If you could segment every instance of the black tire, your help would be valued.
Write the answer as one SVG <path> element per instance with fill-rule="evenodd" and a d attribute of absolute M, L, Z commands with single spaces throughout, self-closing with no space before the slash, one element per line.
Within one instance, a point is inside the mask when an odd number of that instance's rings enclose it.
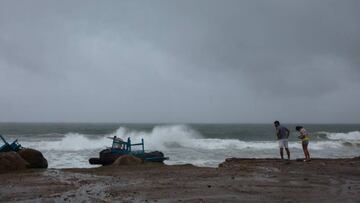
<path fill-rule="evenodd" d="M 102 163 L 102 161 L 98 158 L 90 158 L 89 161 L 90 164 L 95 165 L 101 165 Z"/>

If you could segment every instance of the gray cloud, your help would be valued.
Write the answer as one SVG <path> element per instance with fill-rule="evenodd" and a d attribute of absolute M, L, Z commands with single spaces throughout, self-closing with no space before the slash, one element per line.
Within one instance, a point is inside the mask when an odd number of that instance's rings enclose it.
<path fill-rule="evenodd" d="M 293 122 L 360 122 L 358 105 L 360 94 L 357 90 L 360 86 L 360 46 L 359 1 L 259 1 L 105 1 L 0 1 L 0 72 L 1 110 L 0 121 L 109 121 L 132 122 L 267 122 L 277 119 Z"/>

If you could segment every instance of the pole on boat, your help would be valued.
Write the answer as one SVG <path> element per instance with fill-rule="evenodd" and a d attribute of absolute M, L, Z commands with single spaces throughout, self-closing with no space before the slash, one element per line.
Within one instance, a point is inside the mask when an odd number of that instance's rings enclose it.
<path fill-rule="evenodd" d="M 1 140 L 2 139 L 5 144 L 9 144 L 7 142 L 1 134 L 0 135 Z"/>
<path fill-rule="evenodd" d="M 129 136 L 127 141 L 128 151 L 131 151 L 131 143 L 130 138 Z"/>
<path fill-rule="evenodd" d="M 144 154 L 144 139 L 142 137 L 142 150 Z"/>

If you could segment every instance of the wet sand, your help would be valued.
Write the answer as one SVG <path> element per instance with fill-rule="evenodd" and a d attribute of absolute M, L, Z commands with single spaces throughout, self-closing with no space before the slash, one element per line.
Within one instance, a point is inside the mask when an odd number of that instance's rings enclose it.
<path fill-rule="evenodd" d="M 138 166 L 103 167 L 87 169 L 57 169 L 17 171 L 0 174 L 0 202 L 7 202 L 360 202 L 360 158 L 348 159 L 316 159 L 306 163 L 294 160 L 288 162 L 275 159 L 237 159 L 233 158 L 226 161 L 217 168 L 196 167 L 191 165 L 182 165 L 170 166 L 155 164 L 146 164 Z"/>

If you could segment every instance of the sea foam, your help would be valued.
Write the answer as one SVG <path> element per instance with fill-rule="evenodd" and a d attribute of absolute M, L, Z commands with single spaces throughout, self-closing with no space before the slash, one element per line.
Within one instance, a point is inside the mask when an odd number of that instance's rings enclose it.
<path fill-rule="evenodd" d="M 351 131 L 353 132 L 343 133 L 338 133 L 324 132 L 326 135 L 328 139 L 335 140 L 353 141 L 360 141 L 360 132 L 358 131 Z"/>
<path fill-rule="evenodd" d="M 109 142 L 111 146 L 110 140 L 105 137 L 97 138 L 92 138 L 87 135 L 80 134 L 76 133 L 67 133 L 66 135 L 59 140 L 58 139 L 43 141 L 38 141 L 32 142 L 34 141 L 21 142 L 22 146 L 27 147 L 35 148 L 39 150 L 47 150 L 68 151 L 77 151 L 102 148 L 109 144 Z"/>
<path fill-rule="evenodd" d="M 245 141 L 237 139 L 228 139 L 206 138 L 197 131 L 186 125 L 165 125 L 163 126 L 156 126 L 150 131 L 140 131 L 131 129 L 124 127 L 119 127 L 114 133 L 106 135 L 94 137 L 89 135 L 74 133 L 69 133 L 67 134 L 59 140 L 50 141 L 28 142 L 22 143 L 24 146 L 36 148 L 40 150 L 75 151 L 99 149 L 111 146 L 111 141 L 108 137 L 116 136 L 126 140 L 129 136 L 133 143 L 140 142 L 143 137 L 145 144 L 145 148 L 148 150 L 169 150 L 179 148 L 187 148 L 207 150 L 220 150 L 224 149 L 241 150 L 259 150 L 274 149 L 278 147 L 276 140 L 272 141 Z M 358 131 L 345 134 L 347 133 L 329 133 L 327 136 L 330 140 L 317 141 L 311 142 L 311 148 L 318 150 L 329 148 L 338 148 L 343 146 L 341 141 L 360 140 L 360 135 Z M 289 142 L 290 147 L 302 149 L 300 143 L 296 141 Z"/>
<path fill-rule="evenodd" d="M 44 139 L 24 140 L 19 140 L 23 146 L 37 149 L 44 152 L 45 157 L 49 160 L 49 166 L 57 168 L 76 167 L 93 167 L 87 163 L 90 157 L 97 157 L 100 150 L 111 146 L 111 141 L 108 137 L 116 136 L 126 140 L 129 136 L 133 143 L 141 142 L 142 137 L 145 142 L 145 149 L 149 151 L 156 150 L 163 151 L 170 159 L 167 164 L 189 163 L 201 166 L 215 166 L 226 158 L 231 157 L 266 158 L 278 156 L 278 144 L 276 140 L 270 141 L 248 141 L 237 139 L 206 138 L 199 132 L 187 125 L 159 125 L 148 131 L 144 131 L 127 128 L 122 126 L 112 133 L 103 135 L 90 135 L 75 133 L 69 133 L 61 135 L 51 136 L 44 136 Z M 359 131 L 347 133 L 326 133 L 326 139 L 320 140 L 310 140 L 309 148 L 312 154 L 328 157 L 334 157 L 354 156 L 356 153 L 353 147 L 358 145 L 347 144 L 359 142 Z M 302 147 L 300 141 L 289 141 L 289 147 L 295 156 L 302 156 Z"/>

